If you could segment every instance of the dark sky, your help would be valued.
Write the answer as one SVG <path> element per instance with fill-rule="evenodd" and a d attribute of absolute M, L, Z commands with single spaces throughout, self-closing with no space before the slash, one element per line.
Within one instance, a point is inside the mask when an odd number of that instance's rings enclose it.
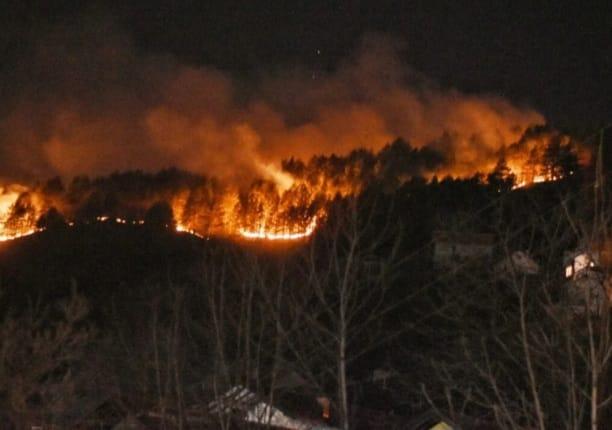
<path fill-rule="evenodd" d="M 352 52 L 366 33 L 379 32 L 390 34 L 404 44 L 403 61 L 444 86 L 454 87 L 467 92 L 486 92 L 504 96 L 517 103 L 526 103 L 544 112 L 551 122 L 561 127 L 584 128 L 609 123 L 612 116 L 612 6 L 609 2 L 479 1 L 460 2 L 412 1 L 322 1 L 318 0 L 300 1 L 165 1 L 92 3 L 71 0 L 49 1 L 10 0 L 5 2 L 0 20 L 0 53 L 4 59 L 1 71 L 10 72 L 23 57 L 23 53 L 51 27 L 87 14 L 108 14 L 132 39 L 138 50 L 154 54 L 170 54 L 189 64 L 214 66 L 241 77 L 247 77 L 260 71 L 297 64 L 311 68 L 333 70 L 337 63 Z M 12 83 L 4 81 L 0 89 L 7 90 Z"/>

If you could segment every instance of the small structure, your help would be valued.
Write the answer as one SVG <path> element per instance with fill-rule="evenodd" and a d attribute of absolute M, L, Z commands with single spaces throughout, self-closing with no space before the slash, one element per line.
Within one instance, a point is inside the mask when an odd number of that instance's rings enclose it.
<path fill-rule="evenodd" d="M 589 309 L 592 314 L 600 315 L 608 298 L 607 297 L 604 285 L 605 277 L 601 268 L 598 255 L 587 250 L 578 250 L 566 254 L 564 258 L 564 274 L 567 281 L 569 302 L 575 313 L 582 315 Z"/>
<path fill-rule="evenodd" d="M 526 275 L 537 275 L 540 270 L 539 264 L 533 260 L 529 254 L 525 251 L 516 251 L 505 258 L 499 263 L 497 264 L 495 268 L 498 274 L 505 275 L 515 273 Z"/>
<path fill-rule="evenodd" d="M 405 428 L 409 430 L 453 430 L 453 427 L 448 423 L 442 419 L 432 410 L 431 410 L 415 417 L 407 424 Z"/>
<path fill-rule="evenodd" d="M 439 230 L 433 232 L 434 252 L 434 262 L 437 266 L 452 268 L 459 264 L 466 262 L 477 261 L 491 258 L 493 253 L 494 237 L 492 234 L 480 233 L 470 233 L 452 232 Z"/>
<path fill-rule="evenodd" d="M 593 268 L 598 267 L 598 258 L 596 254 L 589 253 L 588 251 L 576 251 L 571 253 L 566 253 L 564 257 L 564 272 L 567 279 L 577 280 L 583 277 L 588 276 L 591 274 Z"/>
<path fill-rule="evenodd" d="M 139 419 L 132 415 L 129 415 L 111 429 L 113 430 L 147 430 L 146 425 L 139 420 Z"/>
<path fill-rule="evenodd" d="M 213 414 L 236 415 L 240 419 L 249 423 L 268 426 L 275 428 L 290 430 L 336 430 L 332 427 L 328 427 L 323 421 L 304 418 L 294 418 L 274 406 L 269 404 L 247 388 L 237 385 L 230 389 L 216 400 L 208 404 L 209 412 Z M 315 400 L 321 404 L 320 398 Z M 325 406 L 321 405 L 324 412 Z"/>
<path fill-rule="evenodd" d="M 372 382 L 379 385 L 384 389 L 387 388 L 388 381 L 399 376 L 399 372 L 391 367 L 385 366 L 387 367 L 377 368 L 373 370 L 372 377 Z"/>

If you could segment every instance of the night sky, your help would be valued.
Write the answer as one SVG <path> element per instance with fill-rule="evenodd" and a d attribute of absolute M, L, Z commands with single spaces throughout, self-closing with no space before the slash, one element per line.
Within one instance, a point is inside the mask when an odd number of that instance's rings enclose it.
<path fill-rule="evenodd" d="M 5 2 L 0 21 L 0 51 L 2 56 L 0 94 L 5 101 L 0 113 L 6 115 L 8 102 L 24 83 L 20 75 L 29 61 L 28 54 L 51 30 L 83 22 L 90 26 L 113 22 L 107 37 L 112 37 L 115 30 L 125 35 L 136 50 L 144 55 L 167 55 L 191 66 L 213 66 L 245 82 L 261 73 L 298 65 L 312 71 L 313 76 L 322 71 L 333 71 L 341 60 L 353 52 L 366 34 L 379 33 L 389 36 L 401 46 L 401 57 L 405 64 L 444 88 L 451 87 L 469 93 L 485 93 L 502 96 L 519 105 L 525 105 L 543 112 L 549 122 L 558 127 L 586 131 L 608 123 L 612 117 L 612 5 L 604 2 L 518 2 L 342 1 L 195 1 L 171 2 L 154 0 L 126 5 L 122 2 L 38 1 L 9 0 Z"/>

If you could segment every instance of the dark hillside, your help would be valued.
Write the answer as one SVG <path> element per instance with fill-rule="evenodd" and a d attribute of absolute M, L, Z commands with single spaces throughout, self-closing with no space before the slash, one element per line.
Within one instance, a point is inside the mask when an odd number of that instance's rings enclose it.
<path fill-rule="evenodd" d="M 69 294 L 71 284 L 76 283 L 79 291 L 84 294 L 96 305 L 102 305 L 111 298 L 128 298 L 143 283 L 157 283 L 164 281 L 183 283 L 188 281 L 194 264 L 198 261 L 204 246 L 216 246 L 217 242 L 203 240 L 188 234 L 148 229 L 141 226 L 128 226 L 111 223 L 98 223 L 46 231 L 13 241 L 0 244 L 0 272 L 4 294 L 19 301 L 28 296 L 47 300 Z"/>

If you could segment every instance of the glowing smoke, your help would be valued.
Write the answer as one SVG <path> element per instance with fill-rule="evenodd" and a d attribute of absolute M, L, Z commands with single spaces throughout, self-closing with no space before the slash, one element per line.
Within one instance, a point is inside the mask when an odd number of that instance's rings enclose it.
<path fill-rule="evenodd" d="M 469 174 L 478 169 L 488 171 L 495 165 L 500 148 L 516 143 L 529 125 L 545 123 L 542 115 L 530 109 L 519 107 L 499 97 L 467 95 L 459 91 L 438 88 L 399 61 L 399 47 L 383 37 L 367 36 L 355 54 L 340 63 L 335 71 L 313 79 L 310 72 L 297 68 L 261 76 L 256 82 L 241 82 L 214 68 L 180 64 L 171 57 L 140 54 L 112 22 L 85 22 L 50 31 L 38 41 L 33 52 L 24 52 L 21 64 L 8 79 L 17 83 L 12 95 L 7 98 L 0 121 L 0 168 L 5 178 L 18 179 L 47 178 L 58 174 L 66 178 L 79 174 L 98 175 L 120 170 L 139 169 L 154 171 L 171 166 L 243 184 L 255 177 L 263 176 L 289 186 L 292 182 L 278 170 L 281 160 L 291 157 L 307 159 L 316 154 L 343 154 L 360 147 L 378 150 L 399 136 L 417 147 L 429 146 L 444 153 L 447 160 L 444 173 Z"/>

